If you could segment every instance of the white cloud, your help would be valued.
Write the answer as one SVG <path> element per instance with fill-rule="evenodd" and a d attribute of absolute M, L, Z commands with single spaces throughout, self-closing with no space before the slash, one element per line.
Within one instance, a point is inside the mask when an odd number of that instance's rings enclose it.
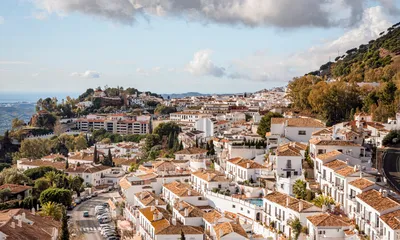
<path fill-rule="evenodd" d="M 20 61 L 0 61 L 0 65 L 22 65 L 31 64 L 30 62 Z"/>
<path fill-rule="evenodd" d="M 32 13 L 32 18 L 34 18 L 38 20 L 46 20 L 48 17 L 48 13 L 44 11 L 37 11 Z"/>
<path fill-rule="evenodd" d="M 360 23 L 347 31 L 340 37 L 336 39 L 328 41 L 310 48 L 305 51 L 292 54 L 288 56 L 264 55 L 254 54 L 242 59 L 233 60 L 233 68 L 239 73 L 231 74 L 231 78 L 236 78 L 249 79 L 257 81 L 266 81 L 270 80 L 283 81 L 287 81 L 294 77 L 303 75 L 311 71 L 318 70 L 321 65 L 329 61 L 329 57 L 333 61 L 336 56 L 344 54 L 347 50 L 369 42 L 369 41 L 378 37 L 379 33 L 387 29 L 391 24 L 382 7 L 378 6 L 369 8 L 364 10 Z"/>
<path fill-rule="evenodd" d="M 37 77 L 41 74 L 39 72 L 38 73 L 34 73 L 33 72 L 32 77 Z"/>
<path fill-rule="evenodd" d="M 88 70 L 82 73 L 76 72 L 71 73 L 70 75 L 73 77 L 79 77 L 91 79 L 92 78 L 100 78 L 100 73 L 96 71 Z"/>
<path fill-rule="evenodd" d="M 394 15 L 399 14 L 397 1 L 393 0 L 274 0 L 112 0 L 64 0 L 60 1 L 50 0 L 33 0 L 39 9 L 44 10 L 51 14 L 54 13 L 62 15 L 79 12 L 85 14 L 99 17 L 121 23 L 130 25 L 136 22 L 137 17 L 146 17 L 148 15 L 181 17 L 187 20 L 207 23 L 212 22 L 217 23 L 234 25 L 239 24 L 247 26 L 276 26 L 282 28 L 311 27 L 328 27 L 353 24 L 357 23 L 361 18 L 365 6 L 372 1 L 381 4 L 390 13 Z"/>
<path fill-rule="evenodd" d="M 217 66 L 211 61 L 210 56 L 212 53 L 212 51 L 208 49 L 204 49 L 206 50 L 201 50 L 195 53 L 193 58 L 186 67 L 187 71 L 194 75 L 202 76 L 209 75 L 216 77 L 221 77 L 225 75 L 225 69 L 222 67 Z"/>
<path fill-rule="evenodd" d="M 3 24 L 5 20 L 4 21 L 4 17 L 0 16 L 0 24 Z"/>

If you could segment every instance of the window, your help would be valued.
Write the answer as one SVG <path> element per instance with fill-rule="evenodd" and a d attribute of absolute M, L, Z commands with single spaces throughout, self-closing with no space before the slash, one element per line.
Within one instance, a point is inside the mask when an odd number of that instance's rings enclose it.
<path fill-rule="evenodd" d="M 298 135 L 306 135 L 306 131 L 303 130 L 299 130 L 298 133 Z"/>
<path fill-rule="evenodd" d="M 325 233 L 325 231 L 318 231 L 319 235 L 324 235 Z"/>
<path fill-rule="evenodd" d="M 232 205 L 232 208 L 235 208 L 235 205 Z"/>
<path fill-rule="evenodd" d="M 284 184 L 281 184 L 281 188 L 283 189 L 284 188 Z"/>
<path fill-rule="evenodd" d="M 318 149 L 318 154 L 322 154 L 326 153 L 326 150 L 324 149 Z"/>
<path fill-rule="evenodd" d="M 248 209 L 247 213 L 250 214 L 250 211 Z"/>
<path fill-rule="evenodd" d="M 287 160 L 286 167 L 289 169 L 291 169 L 291 160 Z"/>
<path fill-rule="evenodd" d="M 241 211 L 243 211 L 243 207 L 241 207 Z"/>

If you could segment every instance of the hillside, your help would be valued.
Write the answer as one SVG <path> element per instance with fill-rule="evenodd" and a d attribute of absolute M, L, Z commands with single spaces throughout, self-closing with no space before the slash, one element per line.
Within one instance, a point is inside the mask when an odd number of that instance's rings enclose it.
<path fill-rule="evenodd" d="M 399 61 L 400 49 L 400 23 L 397 23 L 380 34 L 380 38 L 361 45 L 357 48 L 350 49 L 346 51 L 346 54 L 335 58 L 335 62 L 329 62 L 321 66 L 319 70 L 308 73 L 311 75 L 343 80 L 348 82 L 352 81 L 357 82 L 375 82 L 388 80 L 391 77 L 389 72 L 394 68 L 398 72 L 400 65 Z"/>
<path fill-rule="evenodd" d="M 400 22 L 381 33 L 379 38 L 347 51 L 345 55 L 336 58 L 334 62 L 329 62 L 321 66 L 319 70 L 309 73 L 302 77 L 294 78 L 288 85 L 288 97 L 292 102 L 291 106 L 293 110 L 310 114 L 314 114 L 331 125 L 343 121 L 351 120 L 355 112 L 362 111 L 372 114 L 375 121 L 386 122 L 388 118 L 394 117 L 400 103 L 400 59 Z"/>

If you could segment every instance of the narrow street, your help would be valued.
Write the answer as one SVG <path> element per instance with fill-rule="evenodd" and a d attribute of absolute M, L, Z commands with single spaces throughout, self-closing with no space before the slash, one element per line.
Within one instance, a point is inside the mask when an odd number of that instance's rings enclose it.
<path fill-rule="evenodd" d="M 77 236 L 72 239 L 100 240 L 104 239 L 103 238 L 100 233 L 100 226 L 96 218 L 94 210 L 95 206 L 107 202 L 111 193 L 104 193 L 97 196 L 91 199 L 87 200 L 76 206 L 73 210 L 67 213 L 72 216 L 73 225 L 70 227 L 75 226 L 78 233 L 75 232 Z M 89 217 L 83 217 L 83 211 L 89 211 Z"/>

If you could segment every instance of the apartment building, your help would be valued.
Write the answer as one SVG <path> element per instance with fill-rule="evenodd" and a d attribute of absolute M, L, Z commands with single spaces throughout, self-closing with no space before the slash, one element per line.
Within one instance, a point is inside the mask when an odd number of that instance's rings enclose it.
<path fill-rule="evenodd" d="M 151 116 L 141 115 L 143 116 L 129 116 L 125 114 L 120 114 L 102 115 L 98 114 L 96 115 L 92 114 L 83 118 L 77 119 L 76 122 L 77 127 L 80 131 L 87 132 L 93 130 L 97 130 L 104 129 L 109 132 L 121 134 L 148 134 L 152 132 Z"/>

